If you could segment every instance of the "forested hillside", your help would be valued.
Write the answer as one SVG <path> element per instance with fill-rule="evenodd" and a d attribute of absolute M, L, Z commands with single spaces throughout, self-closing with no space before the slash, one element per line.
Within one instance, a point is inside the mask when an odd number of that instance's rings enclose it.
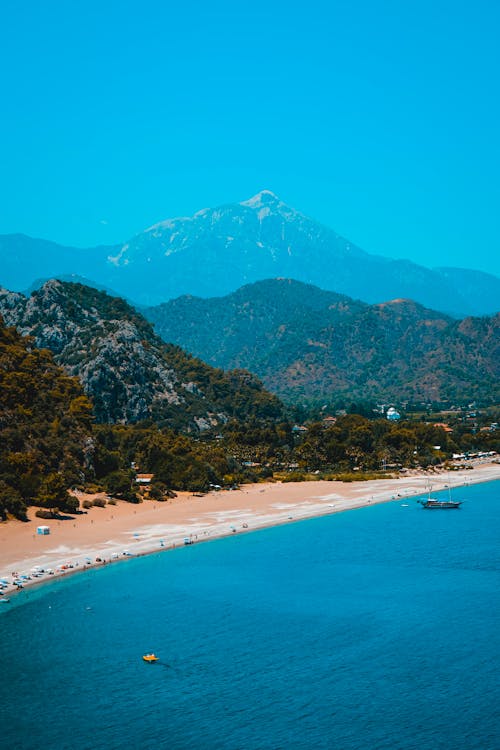
<path fill-rule="evenodd" d="M 284 418 L 250 416 L 245 420 L 232 418 L 219 431 L 208 430 L 191 437 L 150 421 L 131 424 L 95 424 L 92 403 L 84 394 L 80 383 L 57 366 L 50 351 L 36 349 L 32 338 L 22 337 L 13 329 L 0 324 L 0 519 L 11 515 L 24 518 L 28 504 L 38 506 L 49 513 L 76 512 L 79 503 L 67 490 L 72 487 L 106 491 L 110 495 L 135 503 L 142 499 L 135 481 L 136 471 L 154 474 L 148 496 L 156 500 L 166 500 L 172 490 L 206 491 L 213 485 L 230 486 L 241 482 L 275 478 L 283 480 L 311 478 L 363 478 L 363 472 L 379 472 L 383 466 L 425 467 L 440 463 L 459 451 L 500 450 L 500 432 L 494 429 L 478 430 L 476 423 L 464 422 L 458 413 L 451 429 L 423 421 L 394 423 L 380 417 L 370 419 L 354 414 L 324 421 L 311 422 L 297 431 L 292 422 Z M 237 409 L 246 410 L 245 391 Z"/>
<path fill-rule="evenodd" d="M 95 425 L 92 402 L 85 395 L 77 378 L 68 376 L 55 362 L 50 351 L 36 349 L 32 337 L 23 337 L 13 328 L 7 328 L 0 320 L 0 521 L 9 514 L 24 519 L 27 507 L 34 504 L 52 514 L 77 511 L 79 503 L 67 490 L 73 486 L 103 489 L 112 495 L 133 502 L 139 501 L 133 466 L 138 465 L 144 470 L 155 472 L 155 488 L 152 495 L 162 500 L 167 489 L 206 490 L 211 482 L 221 482 L 230 471 L 241 471 L 241 465 L 227 454 L 226 449 L 216 441 L 202 443 L 168 429 L 160 429 L 154 424 L 130 425 Z M 246 409 L 244 389 L 238 408 Z"/>
<path fill-rule="evenodd" d="M 274 279 L 245 286 L 227 297 L 207 299 L 184 297 L 144 311 L 163 339 L 174 342 L 213 365 L 226 368 L 245 367 L 257 374 L 268 388 L 290 403 L 333 401 L 339 399 L 390 402 L 471 402 L 498 403 L 500 399 L 500 315 L 458 321 L 442 313 L 427 309 L 410 300 L 398 299 L 374 306 L 288 279 Z"/>
<path fill-rule="evenodd" d="M 8 512 L 22 517 L 27 505 L 34 504 L 47 508 L 74 509 L 78 503 L 65 492 L 71 485 L 82 482 L 92 463 L 92 406 L 77 379 L 70 377 L 55 364 L 49 351 L 35 349 L 32 339 L 22 337 L 13 329 L 0 324 L 0 517 L 4 518 Z"/>
<path fill-rule="evenodd" d="M 33 336 L 36 346 L 50 348 L 57 363 L 64 367 L 67 373 L 78 377 L 87 395 L 92 398 L 96 421 L 132 423 L 147 419 L 175 428 L 196 432 L 221 425 L 231 418 L 239 419 L 277 417 L 282 413 L 282 406 L 278 399 L 267 392 L 254 374 L 240 371 L 225 373 L 182 351 L 178 346 L 164 343 L 153 331 L 150 323 L 123 300 L 80 284 L 49 281 L 27 298 L 20 294 L 0 290 L 0 313 L 9 325 L 15 325 L 21 333 Z"/>

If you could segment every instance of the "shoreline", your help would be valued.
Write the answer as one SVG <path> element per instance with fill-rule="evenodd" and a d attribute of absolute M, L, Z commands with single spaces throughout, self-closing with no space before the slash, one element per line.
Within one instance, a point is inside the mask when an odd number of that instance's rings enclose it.
<path fill-rule="evenodd" d="M 239 490 L 210 492 L 201 497 L 183 491 L 173 500 L 162 502 L 147 500 L 138 505 L 120 501 L 104 508 L 94 507 L 87 512 L 67 520 L 52 519 L 44 521 L 33 516 L 28 523 L 13 520 L 0 524 L 0 578 L 10 582 L 0 600 L 14 597 L 19 591 L 12 583 L 13 573 L 32 576 L 23 582 L 24 589 L 92 568 L 97 568 L 121 560 L 174 549 L 186 543 L 196 544 L 265 528 L 388 502 L 405 501 L 427 493 L 430 485 L 434 492 L 500 479 L 500 464 L 475 463 L 474 469 L 450 472 L 407 474 L 394 479 L 383 479 L 354 482 L 320 481 L 243 485 Z M 49 525 L 51 534 L 46 536 L 36 534 L 37 524 Z M 45 571 L 37 577 L 33 577 L 37 565 Z M 89 496 L 79 493 L 78 497 L 82 500 Z"/>

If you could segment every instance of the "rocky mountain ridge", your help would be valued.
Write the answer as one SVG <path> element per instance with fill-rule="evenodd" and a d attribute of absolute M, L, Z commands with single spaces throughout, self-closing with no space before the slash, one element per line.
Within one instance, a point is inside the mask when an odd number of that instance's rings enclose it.
<path fill-rule="evenodd" d="M 287 205 L 271 192 L 265 189 L 249 200 L 199 211 L 192 216 L 161 221 L 119 246 L 84 249 L 69 248 L 19 235 L 0 235 L 0 252 L 3 262 L 0 272 L 0 283 L 9 288 L 21 290 L 28 288 L 35 279 L 75 274 L 89 279 L 140 305 L 155 304 L 187 294 L 204 297 L 223 296 L 248 283 L 275 277 L 291 278 L 374 303 L 397 297 L 412 298 L 428 307 L 445 311 L 456 316 L 491 314 L 499 309 L 500 279 L 490 274 L 456 268 L 429 269 L 407 260 L 394 260 L 367 253 L 333 231 Z"/>
<path fill-rule="evenodd" d="M 151 419 L 167 425 L 195 431 L 207 429 L 226 422 L 229 418 L 279 414 L 281 407 L 279 401 L 265 392 L 256 378 L 247 373 L 226 373 L 212 368 L 186 354 L 178 347 L 166 344 L 154 334 L 150 324 L 124 301 L 82 285 L 51 280 L 27 298 L 21 294 L 0 290 L 0 313 L 7 325 L 15 326 L 21 334 L 32 336 L 37 347 L 50 349 L 57 363 L 63 366 L 68 374 L 78 377 L 86 393 L 93 401 L 95 414 L 99 422 L 134 422 Z"/>

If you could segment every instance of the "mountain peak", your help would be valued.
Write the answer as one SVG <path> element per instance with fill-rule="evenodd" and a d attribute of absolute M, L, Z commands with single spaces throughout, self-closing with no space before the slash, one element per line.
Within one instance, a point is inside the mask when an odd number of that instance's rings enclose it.
<path fill-rule="evenodd" d="M 259 192 L 255 195 L 246 201 L 242 201 L 240 205 L 241 205 L 253 208 L 260 208 L 265 206 L 278 205 L 282 204 L 282 201 L 271 191 L 266 189 Z"/>

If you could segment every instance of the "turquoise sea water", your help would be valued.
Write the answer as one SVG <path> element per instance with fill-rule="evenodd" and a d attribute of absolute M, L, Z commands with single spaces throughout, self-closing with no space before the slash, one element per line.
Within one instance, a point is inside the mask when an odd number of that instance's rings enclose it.
<path fill-rule="evenodd" d="M 0 743 L 2 748 L 61 750 L 148 748 L 227 750 L 290 749 L 498 750 L 500 746 L 500 685 L 498 677 L 500 642 L 499 592 L 500 588 L 500 482 L 458 489 L 454 497 L 467 500 L 459 511 L 425 511 L 412 499 L 366 508 L 126 561 L 26 592 L 0 612 Z M 160 663 L 146 665 L 140 657 L 151 649 L 160 656 Z"/>

